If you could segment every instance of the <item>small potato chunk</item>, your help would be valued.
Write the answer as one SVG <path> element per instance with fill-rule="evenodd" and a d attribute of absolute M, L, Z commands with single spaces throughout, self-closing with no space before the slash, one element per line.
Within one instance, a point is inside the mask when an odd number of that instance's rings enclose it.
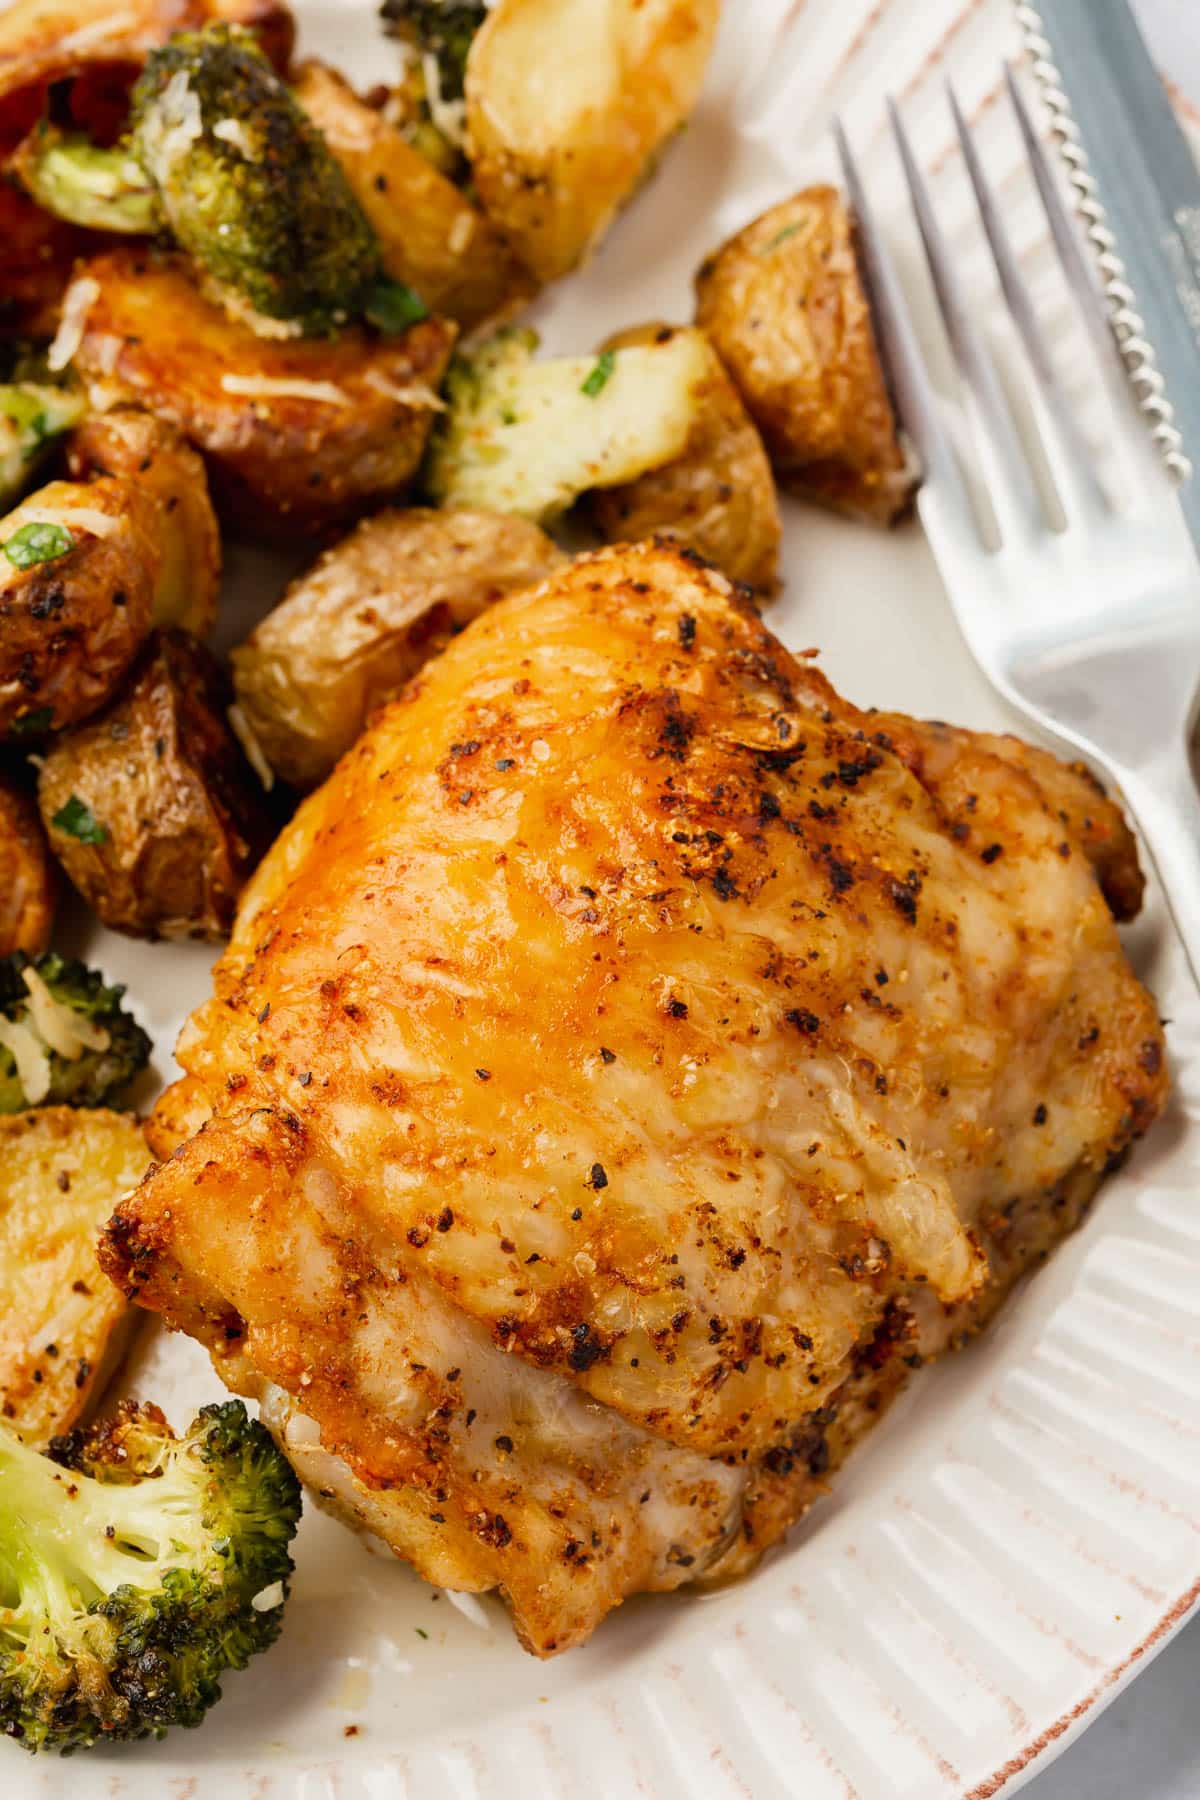
<path fill-rule="evenodd" d="M 54 910 L 55 888 L 54 868 L 36 804 L 24 786 L 12 777 L 0 774 L 0 958 L 19 950 L 35 956 L 47 948 Z"/>
<path fill-rule="evenodd" d="M 215 622 L 222 567 L 221 541 L 202 459 L 173 427 L 145 412 L 124 408 L 91 416 L 76 430 L 67 448 L 68 469 L 73 478 L 83 481 L 106 475 L 127 478 L 158 503 L 160 509 L 162 562 L 153 603 L 153 625 L 176 627 L 204 637 Z"/>
<path fill-rule="evenodd" d="M 639 183 L 652 157 L 689 115 L 699 95 L 719 20 L 720 0 L 503 0 L 491 10 L 470 49 L 466 79 L 467 120 L 473 178 L 483 208 L 538 280 L 547 283 L 571 270 L 597 242 Z"/>
<path fill-rule="evenodd" d="M 219 507 L 255 537 L 291 538 L 347 519 L 402 490 L 416 473 L 437 406 L 437 392 L 457 333 L 453 323 L 432 316 L 393 338 L 350 327 L 331 340 L 262 339 L 199 290 L 180 259 L 126 247 L 85 264 L 73 287 L 86 308 L 74 367 L 104 402 L 137 405 L 175 426 L 205 454 Z"/>
<path fill-rule="evenodd" d="M 411 510 L 377 514 L 320 558 L 232 656 L 238 703 L 269 763 L 286 781 L 302 789 L 318 785 L 360 734 L 370 713 L 397 692 L 457 632 L 504 594 L 535 584 L 563 565 L 567 558 L 537 526 L 517 518 L 483 512 Z"/>
<path fill-rule="evenodd" d="M 430 309 L 470 329 L 509 310 L 533 292 L 533 284 L 511 255 L 489 220 L 376 110 L 360 99 L 340 74 L 316 61 L 302 64 L 294 78 L 294 95 L 324 135 L 379 239 L 388 276 L 413 288 Z"/>
<path fill-rule="evenodd" d="M 590 497 L 590 515 L 597 532 L 609 542 L 638 541 L 661 533 L 674 536 L 718 566 L 726 575 L 768 597 L 776 591 L 781 526 L 775 485 L 762 440 L 716 353 L 707 345 L 710 373 L 698 392 L 696 414 L 684 452 L 677 459 L 622 486 L 598 491 Z M 605 349 L 664 342 L 685 332 L 656 323 L 623 330 L 606 341 Z M 693 327 L 685 335 L 703 338 Z"/>
<path fill-rule="evenodd" d="M 71 725 L 97 711 L 113 694 L 149 631 L 161 563 L 158 510 L 153 500 L 128 481 L 107 477 L 86 485 L 54 481 L 36 492 L 0 522 L 0 739 Z"/>
<path fill-rule="evenodd" d="M 150 1158 L 137 1119 L 110 1111 L 49 1107 L 0 1118 L 0 1414 L 39 1447 L 83 1418 L 99 1397 L 139 1318 L 98 1267 L 95 1245 L 115 1206 L 145 1174 Z"/>
<path fill-rule="evenodd" d="M 219 939 L 228 934 L 240 889 L 270 839 L 271 831 L 259 784 L 226 723 L 227 687 L 223 673 L 209 653 L 181 632 L 156 633 L 125 691 L 97 721 L 56 741 L 44 760 L 39 779 L 39 803 L 51 845 L 74 885 L 104 924 L 134 936 Z"/>
<path fill-rule="evenodd" d="M 855 254 L 851 218 L 836 188 L 812 187 L 762 214 L 704 262 L 697 277 L 697 323 L 707 332 L 739 390 L 781 480 L 792 491 L 879 524 L 891 524 L 907 508 L 916 482 L 902 448 L 877 351 L 869 308 Z"/>

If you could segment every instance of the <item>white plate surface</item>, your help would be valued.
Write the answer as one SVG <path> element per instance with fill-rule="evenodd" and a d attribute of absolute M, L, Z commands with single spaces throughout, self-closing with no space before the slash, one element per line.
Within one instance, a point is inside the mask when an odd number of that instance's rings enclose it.
<path fill-rule="evenodd" d="M 637 1600 L 607 1622 L 587 1647 L 545 1666 L 518 1650 L 498 1602 L 482 1603 L 483 1628 L 400 1566 L 372 1556 L 341 1527 L 311 1512 L 298 1535 L 296 1579 L 281 1643 L 248 1673 L 229 1679 L 226 1699 L 199 1732 L 59 1763 L 0 1745 L 0 1795 L 19 1800 L 567 1800 L 640 1795 L 698 1800 L 922 1800 L 1009 1795 L 1065 1745 L 1173 1633 L 1196 1602 L 1200 1554 L 1200 1012 L 1156 899 L 1128 941 L 1168 1016 L 1177 1087 L 1169 1113 L 1085 1225 L 974 1348 L 921 1375 L 811 1516 L 748 1582 L 714 1597 Z M 1000 58 L 1014 49 L 1004 0 L 729 0 L 720 56 L 699 115 L 589 269 L 542 302 L 537 321 L 550 347 L 581 349 L 628 321 L 690 316 L 690 275 L 706 248 L 805 179 L 834 174 L 825 134 L 834 109 L 844 114 L 885 201 L 899 191 L 880 128 L 883 92 L 902 95 L 982 306 L 992 302 L 941 100 L 941 75 L 953 71 L 1006 193 L 1047 308 L 1059 304 L 998 95 Z M 851 698 L 995 729 L 1013 724 L 969 663 L 917 529 L 885 536 L 788 504 L 785 593 L 770 621 L 791 646 L 820 645 L 827 673 Z M 208 954 L 197 948 L 148 947 L 76 925 L 76 944 L 127 984 L 156 1040 L 163 1080 L 180 1018 L 206 993 Z M 306 44 L 367 82 L 385 78 L 392 61 L 365 0 L 301 4 Z M 147 1329 L 128 1384 L 182 1418 L 219 1387 L 198 1348 Z M 280 590 L 279 563 L 240 555 L 221 637 L 233 642 Z"/>

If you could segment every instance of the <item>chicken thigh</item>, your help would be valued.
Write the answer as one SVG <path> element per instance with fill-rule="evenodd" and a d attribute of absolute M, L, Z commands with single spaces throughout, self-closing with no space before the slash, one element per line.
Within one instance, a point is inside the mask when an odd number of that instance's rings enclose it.
<path fill-rule="evenodd" d="M 1087 776 L 1015 741 L 856 710 L 779 644 L 727 580 L 662 542 L 589 556 L 479 618 L 385 710 L 284 833 L 247 889 L 234 937 L 178 1050 L 187 1077 L 159 1106 L 155 1143 L 166 1159 L 114 1215 L 101 1255 L 121 1288 L 206 1344 L 228 1385 L 253 1396 L 314 1489 L 439 1584 L 504 1592 L 525 1645 L 543 1655 L 579 1642 L 627 1595 L 740 1573 L 806 1508 L 848 1446 L 917 1362 L 962 1338 L 1075 1221 L 1101 1179 L 1162 1106 L 1167 1081 L 1157 1009 L 1128 966 L 1114 924 L 1141 900 L 1135 848 L 1120 815 Z"/>

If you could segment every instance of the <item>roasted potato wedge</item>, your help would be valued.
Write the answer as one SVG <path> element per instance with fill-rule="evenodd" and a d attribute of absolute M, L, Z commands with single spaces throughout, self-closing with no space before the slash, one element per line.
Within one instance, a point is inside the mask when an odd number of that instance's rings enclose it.
<path fill-rule="evenodd" d="M 386 337 L 351 327 L 332 340 L 264 340 L 202 293 L 178 259 L 127 247 L 91 261 L 77 278 L 65 306 L 75 309 L 82 333 L 72 363 L 102 402 L 137 405 L 174 425 L 205 454 L 218 507 L 255 536 L 288 537 L 345 520 L 404 489 L 420 463 L 456 332 L 453 323 L 431 316 L 398 336 Z"/>
<path fill-rule="evenodd" d="M 57 739 L 45 757 L 39 777 L 39 804 L 52 847 L 71 880 L 103 923 L 133 936 L 218 939 L 228 933 L 240 888 L 270 839 L 271 829 L 260 787 L 226 721 L 229 692 L 221 669 L 204 648 L 181 632 L 156 633 L 124 691 L 97 721 Z"/>
<path fill-rule="evenodd" d="M 317 61 L 300 65 L 293 81 L 296 98 L 324 135 L 379 239 L 388 276 L 413 288 L 429 308 L 469 329 L 507 312 L 533 292 L 533 281 L 514 259 L 490 221 L 375 109 L 359 98 L 341 75 Z"/>
<path fill-rule="evenodd" d="M 0 149 L 10 151 L 42 115 L 49 86 L 70 81 L 69 104 L 77 122 L 93 136 L 110 143 L 119 132 L 130 89 L 148 52 L 166 41 L 174 31 L 216 20 L 242 24 L 253 31 L 281 72 L 286 71 L 296 32 L 290 10 L 276 0 L 99 0 L 17 0 L 0 14 Z"/>
<path fill-rule="evenodd" d="M 572 269 L 598 240 L 639 183 L 654 156 L 689 115 L 699 95 L 718 24 L 721 0 L 502 0 L 489 13 L 470 49 L 466 78 L 467 126 L 474 185 L 485 211 L 539 281 L 551 281 Z"/>
<path fill-rule="evenodd" d="M 670 534 L 706 557 L 733 579 L 768 597 L 775 592 L 781 527 L 775 484 L 762 440 L 715 351 L 708 347 L 710 374 L 698 391 L 695 419 L 684 451 L 677 459 L 622 486 L 596 491 L 589 499 L 589 513 L 597 532 L 608 541 L 638 541 L 659 534 Z M 671 340 L 681 329 L 656 323 L 620 331 L 603 346 L 612 349 Z M 702 338 L 693 327 L 687 333 Z"/>
<path fill-rule="evenodd" d="M 0 772 L 0 958 L 19 950 L 35 956 L 47 947 L 54 914 L 56 887 L 53 864 L 35 801 L 24 785 L 14 776 Z"/>
<path fill-rule="evenodd" d="M 376 514 L 318 560 L 232 656 L 235 688 L 241 711 L 272 768 L 290 784 L 303 789 L 318 785 L 359 735 L 371 711 L 394 695 L 448 639 L 504 594 L 535 584 L 565 563 L 564 555 L 537 526 L 515 517 L 482 512 L 413 510 Z"/>
<path fill-rule="evenodd" d="M 125 407 L 87 417 L 71 438 L 67 452 L 68 471 L 75 480 L 86 481 L 102 476 L 116 476 L 135 482 L 143 493 L 155 500 L 160 508 L 162 561 L 153 602 L 153 625 L 179 628 L 203 637 L 215 622 L 222 567 L 221 539 L 202 459 L 172 426 L 148 413 Z"/>
<path fill-rule="evenodd" d="M 697 321 L 713 342 L 762 436 L 778 477 L 789 489 L 858 517 L 889 525 L 907 508 L 915 486 L 914 473 L 899 442 L 896 421 L 879 360 L 869 308 L 855 253 L 851 218 L 837 189 L 820 185 L 806 190 L 761 215 L 706 260 L 697 276 Z"/>
<path fill-rule="evenodd" d="M 85 1416 L 104 1388 L 139 1316 L 101 1271 L 96 1260 L 96 1239 L 120 1199 L 141 1179 L 151 1160 L 137 1119 L 110 1111 L 51 1107 L 0 1118 L 0 1414 L 32 1442 L 41 1446 Z"/>
<path fill-rule="evenodd" d="M 71 725 L 97 711 L 115 691 L 149 631 L 161 560 L 159 515 L 155 502 L 130 482 L 108 476 L 86 485 L 54 481 L 36 492 L 0 522 L 0 738 L 19 739 L 31 733 Z"/>

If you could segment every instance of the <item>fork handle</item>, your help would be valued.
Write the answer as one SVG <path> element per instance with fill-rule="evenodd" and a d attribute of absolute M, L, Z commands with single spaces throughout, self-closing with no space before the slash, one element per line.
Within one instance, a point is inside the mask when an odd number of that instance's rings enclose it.
<path fill-rule="evenodd" d="M 1123 774 L 1118 781 L 1151 856 L 1173 920 L 1184 947 L 1195 983 L 1200 989 L 1200 795 L 1184 756 L 1173 759 L 1173 766 Z"/>

